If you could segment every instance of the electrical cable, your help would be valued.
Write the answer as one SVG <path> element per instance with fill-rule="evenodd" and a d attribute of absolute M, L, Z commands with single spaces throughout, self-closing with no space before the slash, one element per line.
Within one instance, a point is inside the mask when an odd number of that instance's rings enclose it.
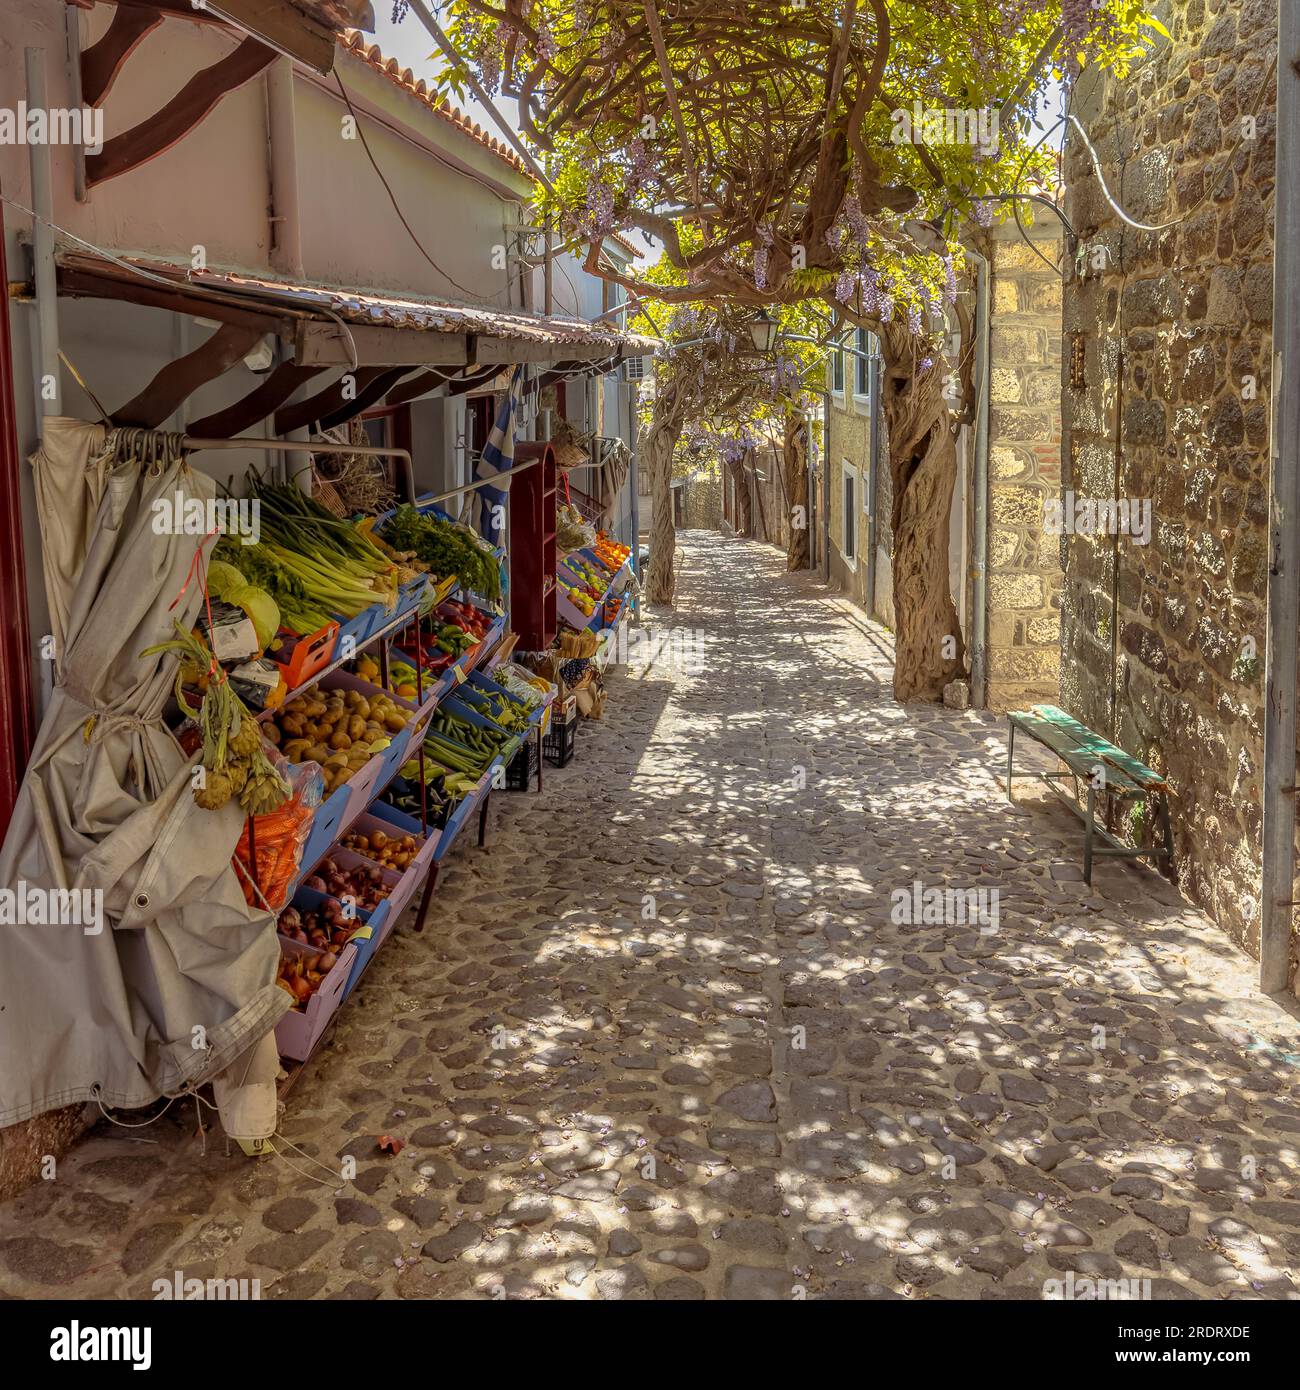
<path fill-rule="evenodd" d="M 391 187 L 373 155 L 358 115 L 336 69 L 334 73 L 335 82 L 353 120 L 367 158 L 380 181 L 398 218 L 415 247 L 434 270 L 444 279 L 471 300 L 478 297 L 441 267 L 428 252 L 410 225 L 401 208 Z"/>
<path fill-rule="evenodd" d="M 0 200 L 14 207 L 37 222 L 41 222 L 70 241 L 138 277 L 159 285 L 174 293 L 181 286 L 188 284 L 200 288 L 212 288 L 188 277 L 180 280 L 159 275 L 77 235 L 54 221 L 42 217 L 32 209 L 11 196 L 0 193 Z M 355 372 L 360 364 L 354 337 L 346 323 L 336 312 L 325 306 L 317 305 L 312 308 L 331 319 L 340 330 L 347 345 L 351 360 L 351 370 Z M 229 292 L 212 290 L 232 298 L 243 298 L 238 288 L 231 286 Z"/>
<path fill-rule="evenodd" d="M 1111 193 L 1104 177 L 1098 155 L 1078 117 L 1068 111 L 1065 117 L 1076 129 L 1090 158 L 1103 195 L 1114 212 L 1128 225 L 1139 231 L 1157 232 L 1169 229 L 1182 223 L 1208 199 L 1217 194 L 1231 168 L 1235 156 L 1246 139 L 1244 128 L 1226 159 L 1214 184 L 1190 207 L 1178 217 L 1160 224 L 1145 224 L 1130 217 Z M 1254 104 L 1248 116 L 1257 117 L 1265 93 L 1277 69 L 1277 58 L 1275 54 L 1263 81 L 1258 90 Z"/>

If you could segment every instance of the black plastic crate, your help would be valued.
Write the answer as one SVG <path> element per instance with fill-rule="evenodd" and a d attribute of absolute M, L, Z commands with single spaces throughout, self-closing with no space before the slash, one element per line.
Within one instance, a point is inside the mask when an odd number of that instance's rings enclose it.
<path fill-rule="evenodd" d="M 506 766 L 504 787 L 508 791 L 527 791 L 538 770 L 539 759 L 538 744 L 535 734 L 530 733 L 522 745 Z"/>
<path fill-rule="evenodd" d="M 544 738 L 543 752 L 547 762 L 554 767 L 565 767 L 573 758 L 576 747 L 577 716 L 575 711 L 566 722 L 558 724 L 553 722 Z"/>

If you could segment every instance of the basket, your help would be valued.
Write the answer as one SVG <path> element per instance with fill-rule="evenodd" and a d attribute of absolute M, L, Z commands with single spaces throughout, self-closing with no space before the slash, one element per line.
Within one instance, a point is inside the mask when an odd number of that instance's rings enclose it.
<path fill-rule="evenodd" d="M 560 633 L 558 643 L 558 654 L 562 660 L 593 657 L 599 645 L 599 639 L 594 631 L 587 629 L 580 631 L 565 630 Z"/>

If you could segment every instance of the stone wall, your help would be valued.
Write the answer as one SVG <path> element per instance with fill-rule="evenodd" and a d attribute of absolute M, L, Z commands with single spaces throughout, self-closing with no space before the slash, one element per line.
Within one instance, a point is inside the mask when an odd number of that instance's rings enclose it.
<path fill-rule="evenodd" d="M 1160 9 L 1175 41 L 1122 82 L 1080 83 L 1075 107 L 1097 150 L 1107 184 L 1133 219 L 1177 225 L 1153 234 L 1124 226 L 1108 206 L 1081 140 L 1072 137 L 1065 147 L 1066 210 L 1085 247 L 1084 274 L 1066 277 L 1063 485 L 1080 496 L 1150 500 L 1153 536 L 1148 546 L 1122 535 L 1074 535 L 1065 540 L 1061 700 L 1068 709 L 1170 778 L 1178 881 L 1242 945 L 1257 954 L 1265 601 L 1275 84 L 1264 85 L 1276 40 L 1274 0 L 1189 0 Z M 1083 385 L 1068 385 L 1074 334 L 1083 348 Z M 1257 128 L 1244 139 L 1242 118 L 1259 101 Z"/>
<path fill-rule="evenodd" d="M 722 515 L 722 484 L 720 474 L 698 471 L 685 485 L 685 527 L 691 529 L 718 530 Z"/>
<path fill-rule="evenodd" d="M 854 407 L 851 395 L 842 406 L 833 395 L 830 413 L 828 461 L 830 466 L 829 527 L 830 580 L 861 606 L 865 606 L 868 560 L 869 518 L 865 509 L 865 490 L 870 486 L 870 417 L 865 407 Z M 842 546 L 844 535 L 843 466 L 845 459 L 859 471 L 856 507 L 856 564 L 851 566 L 843 557 Z M 875 617 L 889 625 L 893 625 L 892 587 L 885 584 L 883 597 L 878 580 Z M 850 358 L 848 372 L 852 371 L 853 364 Z"/>
<path fill-rule="evenodd" d="M 1033 244 L 1028 246 L 1013 223 L 998 228 L 991 244 L 992 325 L 990 355 L 987 635 L 987 707 L 1000 712 L 1056 697 L 1059 679 L 1061 562 L 1059 540 L 1044 530 L 1044 502 L 1058 494 L 1060 482 L 1061 278 L 1053 268 L 1062 250 L 1061 225 L 1052 213 L 1040 209 L 1027 234 Z"/>

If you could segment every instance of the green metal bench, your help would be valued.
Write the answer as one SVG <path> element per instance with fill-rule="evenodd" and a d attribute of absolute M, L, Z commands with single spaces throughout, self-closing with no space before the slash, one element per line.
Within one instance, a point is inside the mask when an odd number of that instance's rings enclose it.
<path fill-rule="evenodd" d="M 1133 858 L 1148 856 L 1172 860 L 1173 846 L 1168 806 L 1168 789 L 1165 780 L 1149 768 L 1053 705 L 1034 705 L 1030 710 L 1009 713 L 1007 796 L 1011 801 L 1015 736 L 1018 729 L 1054 753 L 1066 767 L 1067 771 L 1021 773 L 1038 778 L 1085 823 L 1084 881 L 1091 884 L 1093 854 Z M 1164 845 L 1142 849 L 1125 845 L 1094 819 L 1097 795 L 1125 799 L 1153 796 Z M 1074 799 L 1056 784 L 1068 777 L 1074 781 Z M 1086 806 L 1080 799 L 1079 778 L 1083 777 L 1087 784 Z M 1094 837 L 1100 837 L 1106 844 L 1094 848 Z"/>

